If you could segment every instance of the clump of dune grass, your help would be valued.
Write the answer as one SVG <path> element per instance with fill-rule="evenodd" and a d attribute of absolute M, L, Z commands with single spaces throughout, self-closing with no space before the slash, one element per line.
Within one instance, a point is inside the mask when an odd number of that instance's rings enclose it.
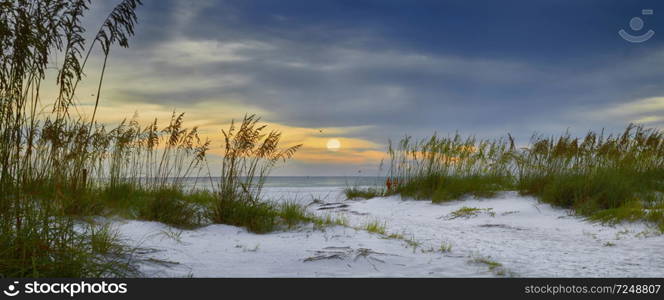
<path fill-rule="evenodd" d="M 279 214 L 278 214 L 282 221 L 286 224 L 288 228 L 292 228 L 303 222 L 311 222 L 314 217 L 307 213 L 305 207 L 294 202 L 286 201 L 287 202 L 280 203 L 278 207 Z"/>
<path fill-rule="evenodd" d="M 178 190 L 172 190 L 164 189 L 150 194 L 144 205 L 138 209 L 138 218 L 141 219 L 161 222 L 173 226 L 181 228 L 194 228 L 199 226 L 205 224 L 205 212 L 203 206 L 198 206 L 187 199 L 188 197 Z"/>
<path fill-rule="evenodd" d="M 345 226 L 347 222 L 343 219 L 331 217 L 333 216 L 319 217 L 305 211 L 305 207 L 293 202 L 276 203 L 259 201 L 255 202 L 229 201 L 220 202 L 216 197 L 212 205 L 212 210 L 213 218 L 221 218 L 225 224 L 243 227 L 252 232 L 261 234 L 283 229 L 292 229 L 303 223 L 311 223 L 317 228 L 321 228 L 332 225 L 338 225 Z M 213 219 L 214 222 L 220 222 Z"/>
<path fill-rule="evenodd" d="M 467 218 L 475 217 L 481 214 L 482 213 L 486 214 L 492 217 L 496 215 L 492 208 L 483 208 L 467 207 L 465 206 L 461 208 L 457 210 L 456 210 L 449 214 L 448 219 Z"/>
<path fill-rule="evenodd" d="M 96 151 L 95 162 L 98 167 L 86 184 L 85 198 L 78 192 L 71 202 L 76 207 L 68 210 L 73 214 L 119 214 L 123 217 L 160 222 L 180 228 L 195 228 L 212 222 L 246 227 L 251 231 L 261 233 L 277 230 L 284 223 L 291 227 L 297 223 L 311 221 L 311 217 L 303 217 L 304 209 L 294 204 L 280 205 L 265 203 L 259 198 L 262 186 L 271 168 L 277 163 L 289 159 L 300 146 L 278 149 L 280 133 L 273 131 L 263 135 L 266 126 L 257 126 L 258 118 L 249 115 L 245 119 L 238 130 L 232 124 L 229 132 L 225 132 L 228 143 L 222 166 L 222 178 L 213 191 L 203 191 L 195 188 L 195 184 L 188 190 L 184 189 L 183 181 L 192 175 L 196 178 L 207 165 L 206 156 L 210 141 L 200 139 L 196 128 L 188 129 L 183 126 L 183 114 L 173 114 L 168 125 L 160 129 L 157 120 L 142 128 L 135 117 L 122 123 L 107 133 L 102 128 L 94 136 L 103 141 Z"/>
<path fill-rule="evenodd" d="M 117 252 L 119 246 L 116 242 L 118 239 L 119 233 L 112 228 L 109 224 L 96 224 L 88 224 L 86 231 L 88 234 L 90 242 L 90 246 L 94 252 L 101 254 L 107 254 Z"/>
<path fill-rule="evenodd" d="M 136 18 L 135 9 L 142 3 L 138 0 L 122 0 L 103 22 L 92 43 L 88 43 L 82 35 L 84 31 L 81 20 L 89 5 L 89 1 L 79 0 L 27 1 L 3 1 L 0 5 L 0 96 L 0 202 L 0 275 L 11 277 L 33 276 L 66 277 L 122 276 L 125 270 L 118 261 L 109 261 L 108 256 L 100 255 L 99 251 L 108 252 L 108 248 L 100 247 L 100 240 L 105 231 L 77 231 L 70 213 L 85 210 L 99 209 L 90 194 L 86 185 L 94 165 L 91 159 L 95 152 L 92 136 L 95 127 L 94 116 L 87 121 L 76 113 L 75 93 L 92 50 L 101 48 L 104 61 L 101 71 L 102 79 L 112 44 L 128 47 L 128 38 L 133 35 Z M 55 68 L 56 94 L 50 100 L 42 96 L 42 87 L 48 85 L 47 76 L 54 65 L 51 59 L 55 52 L 62 58 Z M 99 80 L 96 96 L 98 101 L 103 79 Z"/>
<path fill-rule="evenodd" d="M 407 246 L 412 247 L 414 252 L 416 251 L 416 249 L 422 245 L 422 243 L 416 240 L 413 234 L 409 237 L 403 238 L 402 240 Z"/>
<path fill-rule="evenodd" d="M 345 217 L 341 216 L 335 216 L 331 214 L 327 214 L 321 217 L 313 217 L 311 221 L 314 225 L 315 228 L 320 229 L 321 229 L 328 226 L 341 226 L 348 227 L 348 221 Z"/>
<path fill-rule="evenodd" d="M 438 250 L 439 252 L 444 253 L 451 252 L 452 250 L 452 244 L 448 242 L 443 241 L 439 247 Z"/>
<path fill-rule="evenodd" d="M 125 120 L 105 135 L 102 127 L 100 134 L 94 136 L 101 140 L 94 144 L 103 145 L 95 153 L 98 176 L 108 174 L 108 184 L 112 188 L 118 185 L 127 184 L 133 184 L 143 189 L 156 190 L 164 188 L 181 187 L 184 179 L 188 177 L 200 175 L 210 143 L 208 139 L 203 140 L 199 136 L 197 127 L 189 128 L 184 127 L 184 113 L 173 112 L 169 124 L 160 129 L 157 119 L 142 128 L 135 115 L 130 121 Z"/>
<path fill-rule="evenodd" d="M 267 126 L 257 124 L 261 120 L 254 115 L 246 115 L 237 128 L 233 121 L 228 130 L 221 130 L 224 137 L 224 154 L 221 167 L 221 177 L 216 186 L 217 200 L 212 210 L 212 220 L 217 223 L 244 226 L 255 232 L 265 232 L 272 231 L 275 226 L 278 213 L 271 205 L 262 202 L 261 192 L 266 179 L 270 172 L 277 163 L 289 160 L 302 145 L 296 145 L 285 148 L 280 148 L 281 133 L 277 131 L 267 131 Z"/>
<path fill-rule="evenodd" d="M 347 199 L 369 199 L 377 197 L 381 197 L 385 195 L 385 191 L 377 188 L 371 187 L 361 188 L 363 187 L 348 187 L 344 189 L 344 193 Z"/>
<path fill-rule="evenodd" d="M 396 183 L 390 192 L 399 194 L 405 197 L 417 199 L 429 199 L 435 202 L 454 200 L 464 196 L 487 197 L 493 196 L 497 192 L 505 189 L 512 184 L 512 177 L 510 161 L 511 154 L 515 147 L 512 139 L 486 140 L 479 140 L 472 136 L 464 138 L 458 133 L 453 136 L 445 137 L 434 135 L 430 138 L 414 140 L 410 137 L 405 137 L 394 147 L 391 142 L 388 149 L 390 160 L 389 178 Z"/>
<path fill-rule="evenodd" d="M 497 268 L 502 266 L 503 265 L 495 261 L 485 257 L 479 257 L 474 259 L 471 262 L 484 264 L 488 266 L 490 270 L 493 270 Z"/>
<path fill-rule="evenodd" d="M 475 258 L 474 258 L 470 261 L 471 263 L 480 264 L 486 265 L 488 267 L 489 271 L 499 276 L 504 276 L 509 274 L 513 275 L 506 270 L 501 263 L 497 262 L 492 259 L 488 257 L 477 257 Z"/>
<path fill-rule="evenodd" d="M 389 178 L 400 183 L 387 193 L 397 193 L 406 198 L 423 199 L 439 202 L 460 199 L 464 197 L 491 197 L 502 191 L 517 190 L 522 194 L 537 196 L 541 201 L 567 208 L 571 208 L 579 214 L 603 222 L 646 220 L 664 229 L 663 209 L 664 171 L 664 136 L 661 131 L 631 124 L 620 134 L 608 134 L 590 131 L 582 138 L 573 137 L 568 133 L 555 137 L 533 136 L 526 147 L 516 147 L 516 143 L 510 134 L 506 138 L 478 140 L 473 137 L 464 138 L 457 134 L 451 137 L 433 137 L 416 141 L 409 137 L 403 138 L 395 148 L 390 144 L 388 151 L 390 158 Z"/>
<path fill-rule="evenodd" d="M 386 222 L 382 222 L 378 220 L 373 220 L 367 222 L 361 227 L 362 229 L 368 231 L 366 232 L 374 233 L 382 235 L 386 235 L 387 230 L 387 226 Z"/>
<path fill-rule="evenodd" d="M 589 132 L 582 138 L 573 138 L 568 133 L 557 138 L 532 137 L 531 146 L 522 151 L 515 162 L 518 168 L 518 180 L 517 185 L 522 193 L 539 196 L 540 200 L 559 206 L 572 208 L 580 214 L 602 221 L 616 221 L 644 219 L 662 225 L 664 220 L 660 219 L 663 199 L 661 191 L 664 186 L 664 136 L 659 130 L 647 129 L 642 126 L 629 125 L 622 134 L 609 134 Z"/>
<path fill-rule="evenodd" d="M 468 196 L 478 198 L 487 198 L 495 196 L 498 192 L 507 189 L 511 184 L 510 178 L 506 176 L 486 175 L 481 175 L 477 174 L 466 176 L 438 176 L 434 175 L 422 178 L 414 178 L 407 184 L 399 188 L 398 192 L 403 195 L 417 199 L 429 199 L 435 203 L 450 201 L 459 199 Z"/>
<path fill-rule="evenodd" d="M 421 249 L 421 252 L 424 253 L 433 253 L 437 252 L 442 253 L 448 253 L 452 251 L 452 247 L 451 243 L 443 241 L 438 248 L 436 248 L 432 246 L 426 249 Z"/>
<path fill-rule="evenodd" d="M 266 203 L 257 202 L 255 203 L 236 201 L 223 201 L 219 200 L 214 209 L 213 216 L 215 222 L 225 224 L 244 227 L 253 232 L 258 233 L 265 233 L 274 231 L 277 225 L 277 221 L 278 213 L 273 207 Z"/>

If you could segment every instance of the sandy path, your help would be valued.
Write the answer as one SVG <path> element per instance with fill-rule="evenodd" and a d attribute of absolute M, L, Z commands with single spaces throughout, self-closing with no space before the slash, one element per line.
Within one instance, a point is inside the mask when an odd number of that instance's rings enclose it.
<path fill-rule="evenodd" d="M 443 243 L 452 243 L 453 252 L 472 257 L 490 257 L 518 276 L 549 276 L 556 277 L 591 276 L 612 277 L 633 276 L 664 277 L 664 256 L 662 252 L 664 236 L 644 224 L 624 224 L 608 226 L 586 221 L 582 218 L 571 216 L 569 211 L 552 207 L 547 204 L 538 203 L 535 198 L 519 196 L 511 191 L 495 198 L 489 199 L 455 201 L 443 204 L 433 204 L 428 201 L 404 201 L 397 197 L 380 198 L 358 201 L 345 201 L 349 206 L 335 213 L 343 215 L 356 225 L 366 223 L 367 219 L 385 222 L 389 232 L 402 233 L 422 242 L 424 247 L 436 247 Z M 450 214 L 464 206 L 484 209 L 475 216 L 466 218 L 451 218 Z"/>
<path fill-rule="evenodd" d="M 350 227 L 360 227 L 370 221 L 385 223 L 388 233 L 398 233 L 421 244 L 416 248 L 401 240 L 339 226 L 316 230 L 308 225 L 293 231 L 256 235 L 234 226 L 214 225 L 191 231 L 180 231 L 155 222 L 128 221 L 113 221 L 128 244 L 140 247 L 137 257 L 146 276 L 185 277 L 310 277 L 315 276 L 358 277 L 413 277 L 532 276 L 545 277 L 600 276 L 612 277 L 633 276 L 664 277 L 664 257 L 661 253 L 664 238 L 642 224 L 607 226 L 591 223 L 528 197 L 507 193 L 492 199 L 455 201 L 443 204 L 433 204 L 427 201 L 403 201 L 397 197 L 379 198 L 359 201 L 345 200 L 339 188 L 266 188 L 266 195 L 275 201 L 294 200 L 306 205 L 310 211 L 322 215 L 330 214 L 347 219 Z M 451 213 L 464 206 L 484 209 L 475 216 L 451 218 Z M 499 263 L 503 266 L 490 271 L 487 265 L 471 262 L 476 258 L 485 258 Z M 343 208 L 320 210 L 321 202 L 346 204 Z M 452 245 L 452 252 L 437 252 L 441 245 Z"/>

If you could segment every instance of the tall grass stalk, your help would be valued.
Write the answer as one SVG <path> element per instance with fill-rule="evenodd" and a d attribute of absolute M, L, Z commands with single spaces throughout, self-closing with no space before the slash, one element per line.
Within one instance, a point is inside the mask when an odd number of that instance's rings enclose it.
<path fill-rule="evenodd" d="M 664 226 L 664 218 L 661 218 L 664 205 L 664 134 L 659 130 L 631 124 L 621 134 L 607 134 L 590 131 L 582 138 L 573 137 L 568 133 L 555 137 L 533 136 L 528 147 L 518 148 L 512 136 L 493 140 L 478 140 L 473 137 L 463 138 L 458 134 L 451 137 L 433 137 L 416 141 L 409 137 L 402 139 L 396 147 L 389 146 L 390 163 L 389 178 L 399 183 L 392 192 L 416 199 L 431 199 L 435 202 L 458 199 L 464 196 L 490 196 L 498 191 L 517 189 L 520 193 L 538 196 L 542 200 L 559 206 L 573 208 L 579 213 L 599 220 L 646 219 Z"/>
<path fill-rule="evenodd" d="M 85 194 L 87 176 L 93 165 L 89 153 L 93 152 L 90 136 L 94 123 L 73 115 L 75 104 L 73 100 L 77 84 L 83 76 L 82 52 L 91 52 L 96 43 L 88 45 L 82 35 L 84 31 L 80 21 L 90 2 L 86 0 L 32 1 L 28 0 L 14 1 L 2 0 L 0 4 L 0 113 L 0 276 L 92 276 L 114 272 L 114 267 L 100 262 L 97 258 L 96 247 L 85 247 L 89 234 L 76 230 L 72 219 L 67 216 L 67 208 L 71 206 L 66 195 Z M 105 21 L 95 40 L 101 42 L 104 58 L 108 57 L 112 44 L 128 47 L 127 39 L 132 35 L 136 17 L 135 10 L 141 3 L 137 0 L 124 0 L 116 7 Z M 50 99 L 44 99 L 41 92 L 47 76 L 47 69 L 52 67 L 51 56 L 59 52 L 64 59 L 57 69 L 56 81 L 57 93 Z"/>
<path fill-rule="evenodd" d="M 238 127 L 233 121 L 228 130 L 221 130 L 224 137 L 224 154 L 220 170 L 221 176 L 216 186 L 216 191 L 218 198 L 212 217 L 215 222 L 236 225 L 242 225 L 249 222 L 249 228 L 255 228 L 259 231 L 266 231 L 274 222 L 274 215 L 261 200 L 261 192 L 266 179 L 270 172 L 278 162 L 289 160 L 302 145 L 297 145 L 281 149 L 279 145 L 281 133 L 277 131 L 267 131 L 266 125 L 258 125 L 260 119 L 253 115 L 246 115 Z"/>
<path fill-rule="evenodd" d="M 662 193 L 664 188 L 664 136 L 661 131 L 631 124 L 620 134 L 610 134 L 589 132 L 582 138 L 575 138 L 565 134 L 556 138 L 532 137 L 531 146 L 519 153 L 515 160 L 518 172 L 518 186 L 521 193 L 539 196 L 544 201 L 567 207 L 571 207 L 583 214 L 592 215 L 603 210 L 627 209 L 635 204 L 658 210 L 664 207 Z"/>
<path fill-rule="evenodd" d="M 396 192 L 408 197 L 419 199 L 431 199 L 435 202 L 455 199 L 467 194 L 489 195 L 509 184 L 512 177 L 510 160 L 515 147 L 512 139 L 486 140 L 479 140 L 472 136 L 464 138 L 458 133 L 452 136 L 442 137 L 437 135 L 421 140 L 415 140 L 408 136 L 404 138 L 394 147 L 390 141 L 388 151 L 390 158 L 390 165 L 388 176 L 394 185 L 392 192 Z"/>

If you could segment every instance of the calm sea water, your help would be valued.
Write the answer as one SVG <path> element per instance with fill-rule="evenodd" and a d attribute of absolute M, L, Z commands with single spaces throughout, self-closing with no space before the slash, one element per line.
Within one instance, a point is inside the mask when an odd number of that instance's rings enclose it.
<path fill-rule="evenodd" d="M 269 176 L 266 180 L 264 187 L 341 187 L 364 186 L 380 186 L 384 184 L 385 178 L 383 177 L 355 176 Z M 196 183 L 196 186 L 202 187 L 206 187 L 210 185 L 210 178 L 206 177 L 201 177 L 197 178 L 189 178 L 186 183 L 189 185 Z M 212 181 L 216 183 L 220 179 L 217 177 L 212 177 Z"/>

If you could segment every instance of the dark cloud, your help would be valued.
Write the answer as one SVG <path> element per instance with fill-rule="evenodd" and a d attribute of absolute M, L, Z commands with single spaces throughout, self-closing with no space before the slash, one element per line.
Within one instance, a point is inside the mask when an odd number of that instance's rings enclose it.
<path fill-rule="evenodd" d="M 119 50 L 118 64 L 136 66 L 136 70 L 119 74 L 121 80 L 134 80 L 138 77 L 174 84 L 163 90 L 119 85 L 112 87 L 125 101 L 143 101 L 170 106 L 212 102 L 246 104 L 271 112 L 271 121 L 293 126 L 317 127 L 372 126 L 370 130 L 356 131 L 353 135 L 381 143 L 406 133 L 417 135 L 458 130 L 481 135 L 503 134 L 508 130 L 524 138 L 534 131 L 555 133 L 570 128 L 616 128 L 630 120 L 617 118 L 585 118 L 583 114 L 621 103 L 651 97 L 664 96 L 664 40 L 657 37 L 643 44 L 630 44 L 620 39 L 616 32 L 645 7 L 664 13 L 664 6 L 658 1 L 560 1 L 547 3 L 531 1 L 389 1 L 147 1 L 139 13 L 141 21 L 132 51 Z M 664 32 L 664 18 L 647 18 L 646 26 Z"/>

